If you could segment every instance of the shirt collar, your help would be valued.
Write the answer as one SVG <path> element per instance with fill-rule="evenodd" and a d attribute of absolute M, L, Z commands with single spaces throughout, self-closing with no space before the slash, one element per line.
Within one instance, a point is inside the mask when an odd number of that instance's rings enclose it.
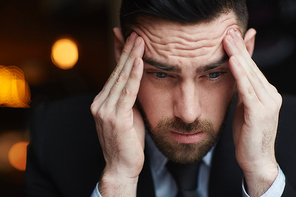
<path fill-rule="evenodd" d="M 168 160 L 156 146 L 149 133 L 146 128 L 146 138 L 145 136 L 147 152 L 148 156 L 149 156 L 151 169 L 157 174 L 158 174 L 162 171 L 166 164 Z M 212 159 L 213 151 L 215 147 L 213 147 L 202 160 L 202 161 L 208 168 L 209 166 L 210 168 Z"/>

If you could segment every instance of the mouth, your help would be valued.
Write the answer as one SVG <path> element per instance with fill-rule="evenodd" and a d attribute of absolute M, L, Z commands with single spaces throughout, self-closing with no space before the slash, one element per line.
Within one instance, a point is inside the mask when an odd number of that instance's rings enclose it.
<path fill-rule="evenodd" d="M 170 131 L 169 133 L 171 137 L 175 140 L 180 143 L 187 144 L 193 144 L 198 142 L 201 141 L 204 135 L 204 132 L 202 131 L 190 132 L 186 132 L 174 131 Z"/>

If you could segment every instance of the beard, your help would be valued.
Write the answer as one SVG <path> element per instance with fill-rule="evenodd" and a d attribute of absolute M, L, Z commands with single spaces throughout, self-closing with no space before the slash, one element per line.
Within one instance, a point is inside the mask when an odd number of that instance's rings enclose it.
<path fill-rule="evenodd" d="M 138 100 L 137 105 L 139 110 L 142 115 L 144 121 L 149 133 L 158 149 L 171 161 L 182 164 L 188 164 L 196 162 L 201 160 L 216 144 L 224 127 L 225 123 L 226 115 L 230 106 L 230 102 L 224 116 L 224 120 L 220 125 L 218 130 L 214 130 L 212 122 L 208 120 L 200 120 L 198 119 L 191 123 L 186 123 L 181 119 L 177 117 L 170 119 L 168 118 L 160 120 L 156 128 L 152 128 L 152 127 L 139 101 Z M 196 143 L 184 144 L 186 143 L 181 143 L 173 139 L 170 135 L 170 131 L 176 131 L 181 132 L 184 134 L 188 134 L 196 132 L 204 132 L 204 136 L 202 140 Z"/>

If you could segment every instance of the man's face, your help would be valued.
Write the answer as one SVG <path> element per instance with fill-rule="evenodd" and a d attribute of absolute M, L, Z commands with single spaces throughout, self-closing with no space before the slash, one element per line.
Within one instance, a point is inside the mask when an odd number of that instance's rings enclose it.
<path fill-rule="evenodd" d="M 211 148 L 216 142 L 229 105 L 233 97 L 236 88 L 234 79 L 228 66 L 228 59 L 223 47 L 223 39 L 230 28 L 239 29 L 233 12 L 228 14 L 224 14 L 212 22 L 187 25 L 160 20 L 154 18 L 144 17 L 139 18 L 138 24 L 132 29 L 136 32 L 143 38 L 146 44 L 144 58 L 144 72 L 138 96 L 138 101 L 151 135 L 157 146 L 170 160 L 183 163 L 188 163 L 201 159 Z"/>

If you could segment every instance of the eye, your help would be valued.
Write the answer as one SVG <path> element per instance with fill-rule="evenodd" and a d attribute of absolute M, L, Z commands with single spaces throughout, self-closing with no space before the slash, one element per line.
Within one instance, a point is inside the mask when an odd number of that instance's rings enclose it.
<path fill-rule="evenodd" d="M 221 73 L 222 72 L 213 72 L 206 75 L 206 76 L 212 79 L 216 79 L 216 78 L 220 77 Z"/>
<path fill-rule="evenodd" d="M 161 72 L 155 72 L 154 75 L 158 78 L 163 79 L 161 78 L 165 78 L 169 75 L 167 73 Z"/>

